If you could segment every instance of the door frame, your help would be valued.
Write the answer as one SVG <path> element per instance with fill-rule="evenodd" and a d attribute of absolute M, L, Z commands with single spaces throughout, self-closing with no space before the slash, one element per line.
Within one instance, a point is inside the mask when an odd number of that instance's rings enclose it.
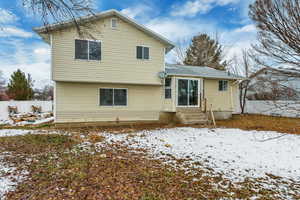
<path fill-rule="evenodd" d="M 176 91 L 176 107 L 189 108 L 199 108 L 201 107 L 200 102 L 200 85 L 201 79 L 195 78 L 176 78 L 176 89 L 175 87 Z M 179 80 L 197 80 L 198 84 L 198 92 L 197 105 L 185 105 L 187 106 L 182 105 L 178 105 L 178 101 L 179 89 L 178 91 L 179 83 L 178 85 Z M 187 95 L 188 97 L 188 103 L 189 101 L 189 95 Z M 188 92 L 189 90 L 189 83 L 188 85 Z"/>

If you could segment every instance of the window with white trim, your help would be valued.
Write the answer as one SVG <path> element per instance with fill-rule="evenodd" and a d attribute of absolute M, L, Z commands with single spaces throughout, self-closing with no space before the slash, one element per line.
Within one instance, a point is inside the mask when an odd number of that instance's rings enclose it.
<path fill-rule="evenodd" d="M 111 28 L 117 28 L 117 19 L 116 18 L 112 18 L 111 21 Z"/>
<path fill-rule="evenodd" d="M 137 59 L 144 59 L 148 60 L 149 58 L 149 47 L 139 46 L 137 46 L 136 49 L 136 55 Z"/>
<path fill-rule="evenodd" d="M 165 78 L 165 99 L 171 99 L 172 97 L 171 82 L 172 79 L 170 78 Z"/>
<path fill-rule="evenodd" d="M 75 42 L 75 59 L 92 60 L 101 60 L 101 43 L 100 41 L 84 40 L 76 39 Z"/>
<path fill-rule="evenodd" d="M 100 88 L 100 106 L 127 106 L 127 89 L 109 88 Z"/>
<path fill-rule="evenodd" d="M 226 80 L 219 80 L 219 91 L 227 91 L 228 87 L 228 81 Z"/>

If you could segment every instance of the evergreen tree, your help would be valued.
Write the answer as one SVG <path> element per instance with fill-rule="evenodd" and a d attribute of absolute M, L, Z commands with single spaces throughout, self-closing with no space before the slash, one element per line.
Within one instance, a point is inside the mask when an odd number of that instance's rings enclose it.
<path fill-rule="evenodd" d="M 29 100 L 33 98 L 33 82 L 31 77 L 29 73 L 26 78 L 26 74 L 19 69 L 17 71 L 12 74 L 7 87 L 8 89 L 7 94 L 8 92 L 9 97 L 15 100 Z"/>
<path fill-rule="evenodd" d="M 186 57 L 184 61 L 184 64 L 188 65 L 197 66 L 205 66 L 221 70 L 225 70 L 226 64 L 226 62 L 221 63 L 222 57 L 222 47 L 217 41 L 212 39 L 206 34 L 199 34 L 201 35 L 194 36 L 192 40 L 191 46 L 187 49 L 186 53 Z"/>

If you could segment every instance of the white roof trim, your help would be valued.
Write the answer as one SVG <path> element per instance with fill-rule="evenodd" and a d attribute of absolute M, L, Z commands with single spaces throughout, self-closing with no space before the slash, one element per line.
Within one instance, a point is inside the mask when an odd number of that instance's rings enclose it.
<path fill-rule="evenodd" d="M 92 19 L 94 20 L 105 17 L 112 16 L 117 16 L 120 18 L 136 27 L 138 29 L 144 32 L 158 40 L 164 43 L 168 46 L 167 48 L 167 52 L 174 48 L 176 46 L 172 42 L 163 36 L 157 33 L 156 33 L 143 25 L 139 24 L 139 23 L 118 11 L 114 9 L 112 9 L 94 15 L 82 17 L 78 18 L 79 21 L 83 21 Z M 39 27 L 32 29 L 36 32 L 41 35 L 47 32 L 47 30 L 53 31 L 62 28 L 64 26 L 68 27 L 73 25 L 72 20 L 68 20 L 68 21 L 63 22 L 50 25 L 46 26 Z"/>

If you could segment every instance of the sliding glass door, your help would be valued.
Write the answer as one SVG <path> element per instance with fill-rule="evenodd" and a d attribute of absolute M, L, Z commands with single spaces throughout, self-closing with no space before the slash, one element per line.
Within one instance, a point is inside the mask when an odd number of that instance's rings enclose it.
<path fill-rule="evenodd" d="M 195 107 L 199 106 L 199 80 L 189 79 L 178 79 L 178 97 L 177 102 L 178 106 L 186 106 Z"/>

